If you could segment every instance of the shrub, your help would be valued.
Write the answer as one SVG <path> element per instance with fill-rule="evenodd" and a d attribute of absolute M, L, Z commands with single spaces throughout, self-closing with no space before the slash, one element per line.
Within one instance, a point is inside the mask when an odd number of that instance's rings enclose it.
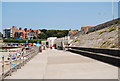
<path fill-rule="evenodd" d="M 79 40 L 74 40 L 74 42 L 77 42 L 81 40 Z"/>
<path fill-rule="evenodd" d="M 107 44 L 111 42 L 108 41 L 104 41 L 103 44 Z"/>
<path fill-rule="evenodd" d="M 37 43 L 37 41 L 42 41 L 46 39 L 29 39 L 31 40 L 26 39 L 16 39 L 10 38 L 8 39 L 3 39 L 3 42 L 10 43 L 26 43 L 26 40 L 30 41 L 28 42 L 31 43 Z"/>
<path fill-rule="evenodd" d="M 108 32 L 112 32 L 113 31 L 117 29 L 115 27 L 111 27 L 108 31 Z"/>
<path fill-rule="evenodd" d="M 120 20 L 119 22 L 116 24 L 120 24 Z"/>
<path fill-rule="evenodd" d="M 115 48 L 117 46 L 113 45 L 111 46 L 109 47 L 111 48 Z"/>
<path fill-rule="evenodd" d="M 107 48 L 109 46 L 107 45 L 101 45 L 100 48 Z"/>
<path fill-rule="evenodd" d="M 107 31 L 105 30 L 104 31 L 100 31 L 99 34 L 99 35 Z"/>
<path fill-rule="evenodd" d="M 110 41 L 104 41 L 100 47 L 101 48 L 108 48 L 110 44 Z"/>

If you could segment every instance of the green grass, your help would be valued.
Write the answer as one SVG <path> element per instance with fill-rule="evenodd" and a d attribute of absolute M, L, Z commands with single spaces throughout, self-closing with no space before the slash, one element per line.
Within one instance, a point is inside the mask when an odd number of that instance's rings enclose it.
<path fill-rule="evenodd" d="M 102 31 L 101 32 L 100 30 L 99 35 L 104 33 L 105 32 L 107 31 L 105 30 Z"/>
<path fill-rule="evenodd" d="M 111 46 L 109 47 L 111 48 L 115 48 L 117 46 L 113 45 Z"/>
<path fill-rule="evenodd" d="M 112 28 L 109 28 L 108 32 L 111 32 L 117 29 L 114 27 L 110 27 Z"/>
<path fill-rule="evenodd" d="M 74 40 L 74 42 L 77 42 L 81 40 L 79 40 Z"/>
<path fill-rule="evenodd" d="M 100 48 L 107 48 L 109 46 L 107 45 L 103 44 L 105 45 L 101 45 Z"/>
<path fill-rule="evenodd" d="M 101 48 L 108 48 L 108 47 L 110 43 L 110 41 L 104 41 L 100 47 Z"/>
<path fill-rule="evenodd" d="M 107 44 L 111 42 L 108 41 L 104 41 L 103 44 Z"/>
<path fill-rule="evenodd" d="M 120 24 L 120 20 L 119 22 L 116 24 Z"/>

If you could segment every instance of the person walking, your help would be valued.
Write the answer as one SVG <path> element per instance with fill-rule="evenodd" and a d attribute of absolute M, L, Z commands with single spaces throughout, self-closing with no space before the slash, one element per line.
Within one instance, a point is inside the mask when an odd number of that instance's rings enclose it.
<path fill-rule="evenodd" d="M 39 46 L 39 52 L 42 52 L 42 48 L 43 47 Z"/>

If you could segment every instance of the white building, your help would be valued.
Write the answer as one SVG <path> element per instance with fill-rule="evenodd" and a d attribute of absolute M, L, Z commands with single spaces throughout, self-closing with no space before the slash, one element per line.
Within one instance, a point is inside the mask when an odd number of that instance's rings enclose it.
<path fill-rule="evenodd" d="M 72 41 L 72 39 L 70 39 L 70 36 L 64 36 L 66 37 L 58 38 L 56 39 L 54 43 L 56 44 L 56 47 L 60 47 L 65 45 L 69 45 Z"/>
<path fill-rule="evenodd" d="M 11 38 L 12 36 L 12 29 L 11 28 L 7 28 L 3 30 L 3 37 L 6 38 Z"/>
<path fill-rule="evenodd" d="M 48 39 L 47 37 L 48 45 L 50 48 L 51 46 L 54 47 L 52 46 L 56 43 L 54 43 L 57 38 L 58 37 L 49 37 Z"/>

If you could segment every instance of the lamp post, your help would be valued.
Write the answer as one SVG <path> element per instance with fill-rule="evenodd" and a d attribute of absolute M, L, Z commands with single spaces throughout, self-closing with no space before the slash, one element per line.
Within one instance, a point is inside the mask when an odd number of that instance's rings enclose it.
<path fill-rule="evenodd" d="M 114 0 L 112 0 L 112 17 L 114 21 Z"/>

